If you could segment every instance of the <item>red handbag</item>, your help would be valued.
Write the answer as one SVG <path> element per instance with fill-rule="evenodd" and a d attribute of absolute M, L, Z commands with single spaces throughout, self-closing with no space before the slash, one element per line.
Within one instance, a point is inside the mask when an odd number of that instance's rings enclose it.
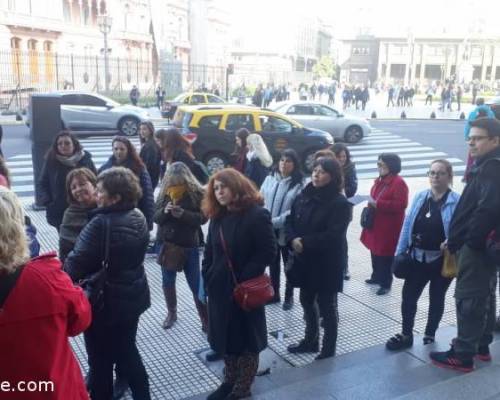
<path fill-rule="evenodd" d="M 219 232 L 223 249 L 227 262 L 228 267 L 231 272 L 233 280 L 235 286 L 233 290 L 233 296 L 238 305 L 245 311 L 250 311 L 256 308 L 263 306 L 274 297 L 274 291 L 269 276 L 265 273 L 257 277 L 238 283 L 234 271 L 233 264 L 229 255 L 227 245 L 223 234 L 222 227 L 220 227 Z"/>

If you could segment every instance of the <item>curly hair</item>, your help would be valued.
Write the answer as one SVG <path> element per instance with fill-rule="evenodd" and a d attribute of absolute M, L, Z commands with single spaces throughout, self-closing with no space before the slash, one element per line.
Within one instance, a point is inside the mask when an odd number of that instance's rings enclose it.
<path fill-rule="evenodd" d="M 117 204 L 124 207 L 135 207 L 142 196 L 142 190 L 138 178 L 130 169 L 123 167 L 113 167 L 102 172 L 97 178 L 97 183 L 101 183 L 102 186 L 111 198 L 112 197 L 119 195 L 121 199 Z"/>
<path fill-rule="evenodd" d="M 234 197 L 234 201 L 232 207 L 236 210 L 244 210 L 256 205 L 264 205 L 263 197 L 252 182 L 246 177 L 235 169 L 227 168 L 218 172 L 211 176 L 202 204 L 202 210 L 208 218 L 216 218 L 220 216 L 226 211 L 226 207 L 221 205 L 216 198 L 214 190 L 214 184 L 216 181 L 220 182 L 230 190 Z"/>
<path fill-rule="evenodd" d="M 16 195 L 9 189 L 4 187 L 0 187 L 0 225 L 3 227 L 0 230 L 0 273 L 4 272 L 9 273 L 13 272 L 16 268 L 26 263 L 30 259 L 28 242 L 25 230 L 24 219 L 24 211 Z"/>
<path fill-rule="evenodd" d="M 72 194 L 71 188 L 71 184 L 74 179 L 77 178 L 88 181 L 96 188 L 97 179 L 96 175 L 88 168 L 77 168 L 70 171 L 67 176 L 65 184 L 66 190 L 66 197 L 69 204 L 77 204 L 76 200 Z"/>
<path fill-rule="evenodd" d="M 112 141 L 112 145 L 113 147 L 115 142 L 119 142 L 125 145 L 127 149 L 127 161 L 130 163 L 127 165 L 138 177 L 145 168 L 145 166 L 136 149 L 134 145 L 130 141 L 130 140 L 124 137 L 120 136 L 115 136 Z"/>

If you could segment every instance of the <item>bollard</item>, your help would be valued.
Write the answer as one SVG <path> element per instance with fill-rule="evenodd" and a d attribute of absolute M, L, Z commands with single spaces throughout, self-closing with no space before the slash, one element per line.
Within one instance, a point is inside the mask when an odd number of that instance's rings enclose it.
<path fill-rule="evenodd" d="M 431 119 L 435 119 L 436 117 L 436 113 L 433 111 L 430 116 Z"/>
<path fill-rule="evenodd" d="M 461 120 L 465 119 L 465 113 L 463 112 L 462 111 L 459 117 Z"/>
<path fill-rule="evenodd" d="M 401 115 L 401 119 L 406 119 L 407 117 L 405 111 L 402 111 Z"/>
<path fill-rule="evenodd" d="M 377 117 L 377 115 L 375 111 L 373 111 L 371 115 L 372 120 L 373 119 L 376 119 Z"/>

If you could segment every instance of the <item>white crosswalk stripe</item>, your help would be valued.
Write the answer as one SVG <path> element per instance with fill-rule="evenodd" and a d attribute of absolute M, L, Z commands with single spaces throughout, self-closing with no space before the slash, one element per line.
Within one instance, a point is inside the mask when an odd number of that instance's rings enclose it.
<path fill-rule="evenodd" d="M 402 176 L 420 177 L 425 176 L 431 161 L 438 158 L 444 158 L 451 162 L 457 175 L 461 175 L 465 169 L 465 163 L 459 159 L 449 157 L 445 152 L 437 151 L 432 147 L 426 146 L 414 141 L 386 131 L 376 129 L 359 144 L 348 146 L 353 160 L 356 164 L 359 179 L 371 179 L 377 177 L 378 173 L 376 164 L 379 154 L 383 152 L 392 152 L 400 155 L 402 162 Z M 26 202 L 33 201 L 34 191 L 32 160 L 31 154 L 21 154 L 8 158 L 7 163 L 10 170 L 12 181 L 12 189 Z M 107 161 L 111 154 L 111 145 L 112 137 L 92 137 L 79 140 L 84 148 L 92 154 L 92 158 L 97 168 Z M 139 138 L 132 138 L 133 144 L 139 149 Z"/>

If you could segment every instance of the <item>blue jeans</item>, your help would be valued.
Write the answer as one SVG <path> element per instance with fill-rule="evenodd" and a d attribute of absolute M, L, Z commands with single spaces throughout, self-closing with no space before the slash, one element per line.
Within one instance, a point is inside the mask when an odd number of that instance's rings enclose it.
<path fill-rule="evenodd" d="M 191 291 L 195 297 L 198 297 L 200 281 L 200 258 L 198 246 L 194 248 L 188 249 L 188 256 L 186 262 L 184 266 L 184 272 L 186 276 L 187 281 Z M 177 272 L 173 271 L 169 271 L 162 267 L 162 283 L 165 288 L 175 286 Z"/>

